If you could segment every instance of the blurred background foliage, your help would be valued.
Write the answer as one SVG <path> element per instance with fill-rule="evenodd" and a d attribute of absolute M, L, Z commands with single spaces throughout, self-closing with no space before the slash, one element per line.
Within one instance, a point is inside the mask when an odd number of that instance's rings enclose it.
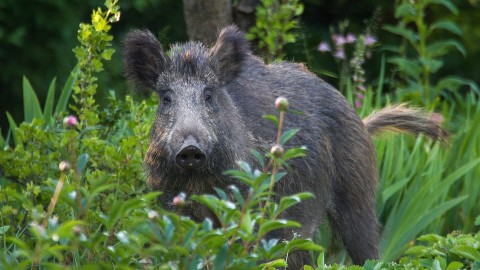
<path fill-rule="evenodd" d="M 1 0 L 0 8 L 0 112 L 9 111 L 15 120 L 22 121 L 21 95 L 21 77 L 26 76 L 36 90 L 42 105 L 46 97 L 49 82 L 56 76 L 59 83 L 63 84 L 76 62 L 71 50 L 77 42 L 76 37 L 79 22 L 87 20 L 93 8 L 102 4 L 102 0 L 77 0 L 67 1 L 45 0 Z M 367 28 L 380 41 L 380 45 L 399 43 L 401 38 L 382 29 L 385 24 L 395 24 L 393 1 L 370 0 L 349 1 L 303 0 L 304 11 L 300 19 L 299 37 L 294 44 L 286 44 L 285 59 L 306 63 L 310 69 L 334 85 L 338 87 L 337 64 L 330 55 L 318 53 L 317 47 L 321 40 L 329 40 L 332 26 L 347 25 L 346 32 L 361 33 Z M 113 54 L 113 59 L 106 64 L 107 75 L 99 77 L 100 88 L 115 89 L 120 96 L 128 91 L 122 75 L 121 52 L 121 41 L 125 33 L 132 28 L 148 28 L 159 36 L 164 46 L 168 48 L 168 44 L 187 40 L 187 33 L 183 13 L 182 1 L 164 0 L 135 0 L 120 2 L 122 13 L 122 20 L 112 28 L 112 34 L 116 37 L 112 42 L 119 53 Z M 476 22 L 480 20 L 480 3 L 475 0 L 457 0 L 452 1 L 458 8 L 461 16 L 455 16 L 440 6 L 434 6 L 427 10 L 426 21 L 441 17 L 454 22 L 461 28 L 463 34 L 458 39 L 466 48 L 466 58 L 460 52 L 452 52 L 444 57 L 445 65 L 435 76 L 455 75 L 480 82 L 480 70 L 477 63 L 480 58 L 480 25 Z M 380 67 L 382 46 L 377 46 L 369 60 L 365 64 L 367 81 L 375 83 Z M 3 112 L 0 116 L 0 126 L 4 135 L 8 129 L 6 116 Z M 106 94 L 98 93 L 97 101 L 101 104 L 105 101 Z M 452 34 L 446 31 L 442 31 L 439 38 L 449 38 Z M 387 72 L 395 68 L 387 66 Z M 386 92 L 393 91 L 387 88 Z"/>

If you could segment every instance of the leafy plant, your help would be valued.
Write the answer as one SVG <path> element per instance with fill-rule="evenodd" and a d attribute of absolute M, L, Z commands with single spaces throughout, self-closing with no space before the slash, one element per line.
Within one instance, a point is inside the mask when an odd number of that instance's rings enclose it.
<path fill-rule="evenodd" d="M 269 63 L 277 59 L 282 59 L 284 55 L 283 49 L 286 44 L 295 42 L 297 36 L 293 31 L 299 27 L 299 16 L 303 13 L 304 7 L 299 0 L 260 0 L 260 4 L 257 6 L 255 14 L 256 16 L 256 23 L 248 32 L 247 37 L 248 39 L 258 41 L 259 53 L 266 62 Z"/>
<path fill-rule="evenodd" d="M 117 22 L 120 18 L 119 8 L 117 5 L 118 0 L 106 0 L 105 5 L 107 8 L 106 12 L 100 9 L 94 10 L 91 16 L 91 24 L 80 24 L 80 29 L 77 35 L 80 45 L 73 50 L 78 61 L 79 67 L 78 79 L 74 86 L 73 98 L 77 105 L 70 106 L 78 115 L 82 125 L 94 125 L 98 123 L 98 117 L 95 113 L 96 109 L 94 96 L 97 90 L 98 84 L 96 83 L 97 79 L 94 74 L 100 72 L 103 68 L 102 60 L 110 60 L 115 50 L 111 48 L 111 40 L 114 38 L 108 33 L 111 28 L 111 23 Z"/>
<path fill-rule="evenodd" d="M 56 78 L 51 81 L 47 94 L 47 98 L 44 107 L 42 109 L 35 91 L 32 87 L 28 79 L 24 77 L 23 80 L 23 94 L 24 116 L 24 122 L 31 122 L 35 119 L 43 119 L 44 123 L 44 128 L 53 128 L 55 123 L 55 118 L 65 111 L 72 91 L 73 83 L 75 82 L 78 70 L 77 68 L 74 68 L 64 85 L 60 93 L 59 99 L 55 105 Z M 6 112 L 10 127 L 9 133 L 13 139 L 13 143 L 15 144 L 19 143 L 19 139 L 15 131 L 17 127 L 17 125 L 9 112 Z M 10 137 L 4 138 L 0 133 L 0 146 L 6 146 L 10 144 Z"/>
<path fill-rule="evenodd" d="M 447 31 L 455 35 L 461 35 L 461 30 L 453 21 L 446 19 L 439 19 L 429 23 L 425 17 L 428 9 L 434 6 L 444 7 L 454 15 L 458 15 L 458 10 L 452 1 L 446 0 L 420 0 L 416 1 L 400 0 L 396 3 L 395 16 L 399 21 L 396 26 L 386 25 L 384 29 L 402 38 L 404 42 L 397 46 L 386 47 L 397 55 L 388 58 L 388 62 L 395 66 L 401 79 L 396 81 L 395 88 L 397 92 L 398 99 L 402 101 L 411 100 L 430 109 L 437 107 L 440 101 L 441 95 L 448 95 L 448 92 L 455 92 L 462 86 L 468 86 L 472 90 L 480 94 L 480 90 L 475 82 L 455 76 L 447 76 L 433 81 L 433 77 L 444 65 L 443 57 L 454 49 L 465 56 L 466 52 L 462 44 L 455 38 L 436 40 L 435 33 L 440 30 Z"/>

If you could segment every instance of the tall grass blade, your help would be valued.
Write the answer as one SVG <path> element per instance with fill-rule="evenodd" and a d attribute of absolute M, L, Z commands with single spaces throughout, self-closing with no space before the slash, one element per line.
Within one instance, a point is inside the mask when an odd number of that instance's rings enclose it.
<path fill-rule="evenodd" d="M 16 131 L 18 127 L 15 122 L 13 118 L 10 114 L 9 112 L 6 112 L 7 117 L 10 127 L 11 132 L 13 139 L 15 145 L 19 145 L 21 142 L 19 137 Z"/>
<path fill-rule="evenodd" d="M 67 107 L 68 101 L 70 99 L 73 88 L 73 86 L 77 78 L 79 70 L 79 66 L 77 63 L 77 66 L 71 71 L 70 75 L 65 83 L 60 95 L 58 102 L 55 108 L 55 115 L 65 111 Z"/>
<path fill-rule="evenodd" d="M 50 84 L 48 91 L 46 100 L 44 108 L 43 118 L 45 122 L 45 126 L 52 126 L 53 124 L 53 113 L 55 94 L 56 78 L 53 78 L 53 79 Z"/>
<path fill-rule="evenodd" d="M 24 121 L 26 122 L 30 122 L 35 118 L 41 118 L 43 117 L 41 108 L 37 97 L 30 83 L 26 77 L 24 75 L 23 80 L 23 92 L 24 114 Z"/>

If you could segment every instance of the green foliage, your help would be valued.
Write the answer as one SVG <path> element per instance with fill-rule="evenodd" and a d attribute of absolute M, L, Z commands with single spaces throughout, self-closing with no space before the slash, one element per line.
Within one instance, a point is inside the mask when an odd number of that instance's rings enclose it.
<path fill-rule="evenodd" d="M 109 0 L 105 1 L 106 11 L 100 9 L 94 10 L 91 16 L 91 24 L 81 23 L 77 38 L 81 44 L 73 50 L 78 61 L 79 67 L 78 79 L 75 84 L 73 98 L 76 104 L 71 107 L 78 115 L 82 125 L 91 126 L 98 123 L 98 115 L 95 114 L 96 108 L 94 96 L 98 88 L 97 79 L 94 74 L 103 70 L 103 65 L 102 61 L 106 60 L 110 60 L 115 50 L 111 48 L 111 41 L 114 37 L 108 34 L 111 27 L 111 23 L 117 22 L 120 18 L 119 7 L 116 5 L 119 0 Z"/>
<path fill-rule="evenodd" d="M 304 7 L 302 3 L 298 0 L 260 0 L 260 4 L 257 6 L 255 14 L 256 16 L 256 23 L 248 32 L 247 37 L 248 39 L 258 41 L 259 52 L 263 59 L 268 63 L 284 57 L 283 49 L 286 44 L 296 42 L 297 36 L 294 31 L 299 27 L 299 16 L 303 13 Z"/>
<path fill-rule="evenodd" d="M 455 232 L 444 237 L 434 234 L 424 235 L 417 240 L 426 245 L 417 245 L 408 249 L 406 253 L 408 257 L 402 259 L 400 262 L 411 260 L 413 258 L 417 259 L 422 266 L 430 268 L 439 269 L 480 269 L 480 232 L 475 235 L 465 234 L 460 234 Z"/>
<path fill-rule="evenodd" d="M 446 8 L 454 15 L 458 15 L 458 10 L 452 1 L 446 0 L 439 1 L 423 0 L 416 1 L 400 0 L 396 4 L 395 17 L 400 20 L 396 26 L 390 25 L 384 26 L 385 30 L 401 37 L 405 41 L 398 46 L 391 46 L 387 48 L 397 54 L 388 59 L 389 63 L 395 66 L 401 79 L 396 82 L 397 95 L 400 101 L 409 100 L 432 109 L 438 106 L 441 96 L 456 91 L 462 86 L 466 86 L 480 94 L 480 90 L 475 82 L 455 76 L 448 76 L 437 79 L 435 83 L 432 79 L 432 75 L 436 74 L 445 64 L 443 59 L 450 51 L 455 50 L 465 56 L 466 52 L 462 44 L 455 38 L 438 40 L 435 35 L 437 31 L 446 31 L 455 36 L 461 35 L 461 30 L 452 20 L 440 19 L 429 22 L 425 18 L 427 11 L 434 6 L 440 6 Z"/>
<path fill-rule="evenodd" d="M 442 237 L 455 229 L 467 233 L 478 231 L 480 220 L 478 201 L 480 194 L 480 138 L 479 133 L 480 117 L 479 96 L 473 92 L 464 97 L 455 92 L 445 97 L 455 106 L 443 103 L 441 107 L 445 121 L 453 132 L 450 147 L 445 147 L 422 138 L 414 139 L 408 137 L 384 138 L 374 141 L 381 174 L 378 210 L 383 229 L 382 246 L 383 261 L 367 261 L 363 267 L 325 263 L 332 250 L 325 251 L 313 242 L 295 237 L 286 241 L 261 239 L 275 229 L 295 228 L 302 224 L 280 218 L 283 211 L 313 196 L 307 192 L 273 200 L 272 186 L 286 175 L 284 167 L 289 159 L 307 155 L 304 147 L 283 149 L 285 143 L 298 133 L 298 129 L 282 130 L 284 110 L 278 115 L 264 116 L 275 124 L 278 130 L 277 143 L 268 154 L 251 151 L 262 168 L 253 168 L 245 162 L 238 162 L 239 169 L 227 172 L 230 176 L 251 187 L 245 197 L 235 186 L 209 194 L 188 197 L 179 193 L 173 202 L 179 206 L 199 202 L 212 210 L 220 224 L 217 228 L 209 218 L 198 224 L 186 217 L 165 211 L 158 206 L 158 193 L 147 193 L 142 165 L 157 101 L 154 97 L 138 103 L 129 97 L 119 99 L 110 91 L 107 106 L 101 111 L 95 104 L 97 81 L 95 74 L 103 69 L 103 60 L 108 62 L 113 51 L 109 48 L 112 37 L 108 33 L 111 24 L 119 18 L 116 2 L 107 1 L 107 12 L 98 9 L 93 12 L 91 25 L 81 24 L 79 34 L 80 46 L 74 49 L 80 64 L 63 87 L 59 100 L 55 100 L 55 78 L 50 85 L 43 109 L 33 88 L 25 77 L 23 83 L 25 121 L 19 124 L 7 113 L 11 129 L 10 135 L 0 139 L 0 178 L 0 269 L 48 268 L 189 269 L 283 269 L 291 252 L 298 250 L 321 251 L 315 264 L 304 269 L 442 269 L 479 268 L 479 234 L 474 235 L 455 233 Z M 391 96 L 382 95 L 386 60 L 382 60 L 376 89 L 366 85 L 359 113 L 365 115 L 391 101 Z M 66 124 L 62 121 L 74 84 L 75 90 L 74 111 L 80 116 L 81 124 Z M 346 98 L 354 105 L 361 81 L 347 80 Z M 352 67 L 357 76 L 361 77 L 365 50 L 359 47 Z M 442 29 L 457 34 L 458 29 L 449 22 L 441 21 L 430 24 L 430 30 Z M 437 83 L 459 87 L 466 81 L 451 77 Z M 429 1 L 445 6 L 453 12 L 456 8 L 447 1 Z M 299 2 L 288 3 L 294 7 L 291 14 L 299 11 Z M 406 255 L 397 262 L 388 262 L 400 258 L 406 249 Z M 419 234 L 429 233 L 415 241 Z M 447 48 L 458 48 L 454 44 Z M 473 89 L 475 84 L 468 82 Z"/>
<path fill-rule="evenodd" d="M 55 106 L 56 77 L 52 80 L 48 89 L 47 99 L 43 108 L 40 105 L 35 91 L 27 78 L 23 77 L 23 93 L 24 115 L 24 122 L 30 123 L 35 119 L 43 119 L 44 123 L 44 128 L 53 128 L 55 123 L 54 124 L 55 118 L 59 119 L 59 117 L 65 110 L 73 88 L 73 83 L 76 79 L 78 70 L 76 67 L 71 73 L 61 91 L 59 99 Z M 16 145 L 20 143 L 17 133 L 15 132 L 17 125 L 11 115 L 7 112 L 7 117 L 10 125 L 10 129 L 9 131 L 13 138 L 13 143 Z M 7 137 L 6 141 L 0 133 L 0 146 L 6 146 L 10 144 L 10 141 Z"/>

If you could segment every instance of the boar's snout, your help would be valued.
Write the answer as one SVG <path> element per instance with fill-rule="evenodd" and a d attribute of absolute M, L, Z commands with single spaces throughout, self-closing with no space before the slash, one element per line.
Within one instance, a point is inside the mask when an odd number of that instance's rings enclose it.
<path fill-rule="evenodd" d="M 196 139 L 192 136 L 188 136 L 184 141 L 182 146 L 180 150 L 176 155 L 175 160 L 176 164 L 181 167 L 187 169 L 195 169 L 199 168 L 203 166 L 206 160 L 206 155 L 204 151 L 202 151 Z"/>

